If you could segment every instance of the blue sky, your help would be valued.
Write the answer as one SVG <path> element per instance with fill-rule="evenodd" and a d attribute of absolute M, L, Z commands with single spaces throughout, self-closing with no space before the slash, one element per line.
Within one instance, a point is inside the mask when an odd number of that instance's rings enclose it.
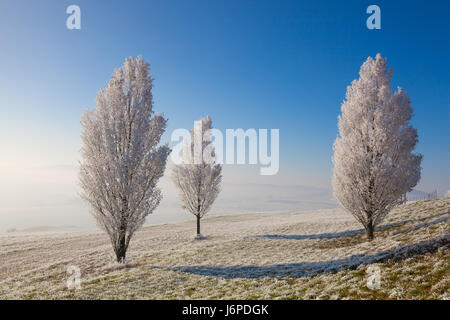
<path fill-rule="evenodd" d="M 337 118 L 347 85 L 357 77 L 360 66 L 366 58 L 380 52 L 394 70 L 393 87 L 400 86 L 408 91 L 415 114 L 413 121 L 419 132 L 418 151 L 424 154 L 422 179 L 417 188 L 426 191 L 437 189 L 441 194 L 450 188 L 450 134 L 448 129 L 450 116 L 450 61 L 449 20 L 450 4 L 446 1 L 313 1 L 309 3 L 297 1 L 55 1 L 23 1 L 1 0 L 0 5 L 0 136 L 1 142 L 0 172 L 8 178 L 0 182 L 0 191 L 6 190 L 10 204 L 0 208 L 0 215 L 21 211 L 21 222 L 39 198 L 59 199 L 54 190 L 65 190 L 66 201 L 77 203 L 75 171 L 64 176 L 79 160 L 80 136 L 80 117 L 87 107 L 94 108 L 97 91 L 106 84 L 114 68 L 120 67 L 126 57 L 141 54 L 150 62 L 154 83 L 155 110 L 166 114 L 169 119 L 168 133 L 177 128 L 191 128 L 194 120 L 209 113 L 216 128 L 280 128 L 280 170 L 277 176 L 260 177 L 256 166 L 227 168 L 228 177 L 224 177 L 224 193 L 227 185 L 239 184 L 316 187 L 330 189 L 332 145 L 337 133 Z M 81 7 L 81 30 L 67 30 L 65 9 L 73 3 Z M 366 7 L 376 3 L 381 9 L 381 30 L 368 30 L 366 26 Z M 32 174 L 24 173 L 37 168 L 58 169 L 53 179 L 35 179 L 35 187 L 29 187 Z M 39 208 L 31 211 L 40 213 L 52 211 Z M 280 194 L 280 201 L 291 201 Z M 13 204 L 21 201 L 20 209 Z M 247 200 L 254 199 L 250 192 Z"/>

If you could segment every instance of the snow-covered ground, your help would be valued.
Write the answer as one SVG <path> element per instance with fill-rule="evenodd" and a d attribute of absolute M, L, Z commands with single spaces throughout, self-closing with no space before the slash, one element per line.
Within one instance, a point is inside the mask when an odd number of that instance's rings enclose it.
<path fill-rule="evenodd" d="M 449 260 L 449 237 L 450 199 L 439 199 L 405 204 L 395 209 L 378 229 L 372 242 L 366 242 L 362 228 L 352 216 L 340 209 L 331 209 L 310 211 L 213 216 L 205 218 L 202 223 L 202 230 L 205 240 L 195 240 L 195 220 L 145 227 L 135 235 L 127 255 L 128 266 L 124 268 L 114 263 L 113 251 L 107 238 L 102 232 L 74 232 L 10 234 L 0 236 L 0 299 L 24 298 L 139 299 L 206 299 L 239 298 L 243 299 L 380 298 L 447 298 L 450 281 Z M 81 289 L 67 289 L 67 268 L 71 266 L 78 266 L 81 272 Z M 368 289 L 367 284 L 369 266 L 379 267 L 381 286 L 377 289 Z"/>

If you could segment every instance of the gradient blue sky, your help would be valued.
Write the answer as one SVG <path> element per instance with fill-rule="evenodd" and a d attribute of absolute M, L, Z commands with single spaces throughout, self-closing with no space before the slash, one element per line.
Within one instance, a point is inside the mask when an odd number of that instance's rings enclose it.
<path fill-rule="evenodd" d="M 241 193 L 242 203 L 256 200 L 251 190 L 265 189 L 276 203 L 296 202 L 282 194 L 287 190 L 270 189 L 263 186 L 308 186 L 322 188 L 329 202 L 332 145 L 337 133 L 337 118 L 347 85 L 357 77 L 360 66 L 366 58 L 380 52 L 394 70 L 393 87 L 400 86 L 408 91 L 415 113 L 413 121 L 419 132 L 418 151 L 424 154 L 422 179 L 417 189 L 442 193 L 450 188 L 450 129 L 450 38 L 450 5 L 447 1 L 288 1 L 30 1 L 0 0 L 0 137 L 2 144 L 0 159 L 0 198 L 0 221 L 13 221 L 7 225 L 21 225 L 31 215 L 48 215 L 48 222 L 58 215 L 58 223 L 79 224 L 77 219 L 66 219 L 61 207 L 49 209 L 54 202 L 71 203 L 74 218 L 80 209 L 76 191 L 76 168 L 80 146 L 80 117 L 87 107 L 94 108 L 97 91 L 106 84 L 113 70 L 121 65 L 125 57 L 141 55 L 150 62 L 154 83 L 155 110 L 169 117 L 168 133 L 177 128 L 190 128 L 196 119 L 209 113 L 216 128 L 280 128 L 280 170 L 277 176 L 259 176 L 257 165 L 225 168 L 224 193 L 231 191 L 231 185 L 252 185 Z M 81 7 L 82 30 L 67 30 L 65 9 L 73 3 Z M 381 30 L 368 30 L 366 9 L 371 3 L 381 7 Z M 227 197 L 226 204 L 234 199 L 229 192 Z M 172 187 L 166 180 L 164 192 Z M 264 209 L 264 204 L 247 210 Z M 57 195 L 64 189 L 64 197 Z M 275 196 L 271 190 L 281 193 Z"/>

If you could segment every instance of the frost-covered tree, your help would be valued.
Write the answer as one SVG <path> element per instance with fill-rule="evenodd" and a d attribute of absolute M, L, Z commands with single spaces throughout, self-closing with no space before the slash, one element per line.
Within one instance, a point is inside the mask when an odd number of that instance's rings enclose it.
<path fill-rule="evenodd" d="M 118 262 L 124 262 L 128 246 L 135 231 L 142 226 L 146 217 L 159 205 L 162 195 L 156 184 L 165 171 L 167 155 L 171 152 L 167 145 L 159 145 L 160 139 L 165 130 L 167 121 L 165 116 L 153 112 L 152 81 L 148 64 L 139 55 L 137 59 L 127 58 L 123 66 L 114 72 L 106 87 L 102 88 L 97 95 L 96 109 L 86 111 L 81 122 L 83 129 L 82 137 L 83 145 L 81 152 L 82 158 L 80 165 L 80 183 L 83 190 L 82 196 L 90 205 L 91 212 L 98 224 L 109 236 Z"/>
<path fill-rule="evenodd" d="M 402 194 L 411 191 L 420 179 L 422 155 L 412 153 L 418 140 L 417 130 L 408 123 L 413 113 L 407 93 L 400 88 L 393 94 L 389 83 L 392 76 L 392 70 L 386 70 L 386 59 L 377 54 L 375 61 L 370 56 L 360 69 L 358 80 L 354 80 L 347 89 L 346 98 L 341 107 L 342 114 L 338 117 L 339 135 L 334 144 L 334 152 L 333 161 L 334 165 L 333 182 L 334 195 L 340 204 L 348 211 L 364 226 L 368 239 L 372 240 L 375 226 L 380 223 L 393 206 L 399 203 Z"/>
<path fill-rule="evenodd" d="M 179 194 L 183 209 L 185 209 L 194 215 L 197 221 L 197 238 L 201 239 L 200 226 L 200 220 L 210 209 L 220 191 L 221 175 L 222 168 L 221 164 L 217 164 L 215 160 L 214 148 L 210 136 L 210 131 L 212 128 L 211 118 L 208 116 L 196 122 L 195 126 L 190 132 L 190 141 L 185 140 L 183 151 L 183 160 L 181 164 L 174 165 L 172 173 L 172 177 L 173 181 L 179 190 Z"/>

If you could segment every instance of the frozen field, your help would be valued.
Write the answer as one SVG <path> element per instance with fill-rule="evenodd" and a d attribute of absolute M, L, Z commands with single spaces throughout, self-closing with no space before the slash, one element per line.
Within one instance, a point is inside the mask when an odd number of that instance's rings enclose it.
<path fill-rule="evenodd" d="M 206 240 L 194 240 L 195 220 L 142 228 L 132 240 L 127 256 L 128 266 L 124 268 L 114 263 L 112 248 L 106 236 L 100 232 L 88 232 L 11 234 L 0 236 L 0 299 L 219 299 L 408 299 L 413 298 L 448 299 L 450 283 L 449 252 L 449 233 L 450 199 L 439 199 L 405 204 L 396 208 L 387 218 L 377 232 L 373 242 L 366 242 L 361 225 L 355 222 L 353 217 L 339 209 L 333 209 L 287 213 L 269 213 L 206 217 L 202 223 L 202 232 Z M 81 269 L 81 289 L 68 289 L 66 283 L 69 276 L 66 271 L 73 264 Z M 369 265 L 380 269 L 380 288 L 368 289 L 367 284 Z"/>

